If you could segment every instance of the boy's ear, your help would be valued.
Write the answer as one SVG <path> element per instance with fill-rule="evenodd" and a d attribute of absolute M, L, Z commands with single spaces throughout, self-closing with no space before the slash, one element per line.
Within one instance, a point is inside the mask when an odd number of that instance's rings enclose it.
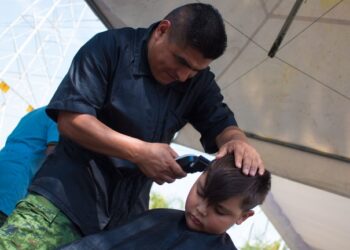
<path fill-rule="evenodd" d="M 239 225 L 245 221 L 245 220 L 254 215 L 255 212 L 253 210 L 249 210 L 245 212 L 244 211 L 241 217 L 236 221 L 236 224 Z"/>

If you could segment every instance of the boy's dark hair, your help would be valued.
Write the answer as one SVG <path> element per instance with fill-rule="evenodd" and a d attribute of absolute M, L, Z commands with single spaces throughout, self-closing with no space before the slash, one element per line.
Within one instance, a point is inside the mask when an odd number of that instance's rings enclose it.
<path fill-rule="evenodd" d="M 216 59 L 224 53 L 227 45 L 227 37 L 223 20 L 221 14 L 212 6 L 208 4 L 197 3 L 193 3 L 178 7 L 169 13 L 164 19 L 169 20 L 172 25 L 170 31 L 170 40 L 178 43 L 183 46 L 189 46 L 199 51 L 202 55 L 204 57 L 208 59 Z"/>
<path fill-rule="evenodd" d="M 251 209 L 260 204 L 262 204 L 271 186 L 271 174 L 266 169 L 263 175 L 256 174 L 255 176 L 248 176 L 242 173 L 242 170 L 236 167 L 235 166 L 234 156 L 231 154 L 214 161 L 207 170 L 207 176 L 204 188 L 204 196 L 208 201 L 209 204 L 216 204 L 233 197 L 241 197 L 241 209 L 244 211 Z"/>

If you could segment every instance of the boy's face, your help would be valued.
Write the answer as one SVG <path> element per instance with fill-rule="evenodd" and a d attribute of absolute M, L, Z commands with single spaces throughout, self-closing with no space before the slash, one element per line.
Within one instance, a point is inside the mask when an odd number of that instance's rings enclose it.
<path fill-rule="evenodd" d="M 241 203 L 241 199 L 238 197 L 233 197 L 214 205 L 208 205 L 207 200 L 203 196 L 203 191 L 206 179 L 206 173 L 203 173 L 197 180 L 192 187 L 187 198 L 185 208 L 185 214 L 187 226 L 192 230 L 214 234 L 221 234 L 227 231 L 232 226 L 235 224 L 241 224 L 246 219 L 254 214 L 253 210 L 246 211 L 242 211 L 240 207 Z"/>

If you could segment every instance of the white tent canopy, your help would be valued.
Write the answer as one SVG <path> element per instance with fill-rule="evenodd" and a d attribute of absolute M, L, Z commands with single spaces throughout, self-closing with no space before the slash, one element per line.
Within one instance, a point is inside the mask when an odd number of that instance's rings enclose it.
<path fill-rule="evenodd" d="M 224 17 L 229 40 L 227 51 L 223 57 L 213 63 L 212 68 L 228 104 L 234 111 L 241 128 L 248 133 L 251 142 L 261 153 L 267 167 L 274 174 L 272 192 L 263 208 L 266 213 L 291 249 L 348 249 L 350 245 L 350 220 L 347 213 L 350 209 L 350 75 L 349 71 L 350 53 L 350 0 L 315 0 L 303 1 L 276 54 L 273 58 L 268 57 L 268 53 L 293 7 L 297 1 L 282 0 L 218 0 L 220 1 L 201 1 L 212 4 L 218 8 Z M 120 27 L 124 26 L 143 27 L 160 19 L 172 9 L 191 1 L 149 0 L 86 0 L 107 27 Z M 199 135 L 188 125 L 180 133 L 176 140 L 180 144 L 200 149 Z"/>

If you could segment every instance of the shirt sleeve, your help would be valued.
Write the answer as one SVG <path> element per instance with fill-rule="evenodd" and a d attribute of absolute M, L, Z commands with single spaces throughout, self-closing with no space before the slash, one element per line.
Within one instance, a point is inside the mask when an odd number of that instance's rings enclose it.
<path fill-rule="evenodd" d="M 47 108 L 47 113 L 53 120 L 57 121 L 57 116 L 60 111 L 66 111 L 89 114 L 96 116 L 96 111 L 102 107 L 106 97 L 106 92 L 108 88 L 109 77 L 111 74 L 114 62 L 116 61 L 117 55 L 115 52 L 116 42 L 107 31 L 96 35 L 90 40 L 78 51 L 73 60 L 68 72 L 64 78 L 56 91 Z"/>
<path fill-rule="evenodd" d="M 49 118 L 46 118 L 49 120 L 49 124 L 47 134 L 47 145 L 52 144 L 57 144 L 59 139 L 59 134 L 57 126 L 58 125 Z"/>
<path fill-rule="evenodd" d="M 214 79 L 214 75 L 210 72 L 209 79 L 207 76 L 205 81 L 202 80 L 200 83 L 202 87 L 201 92 L 198 98 L 191 116 L 190 122 L 194 127 L 197 130 L 201 133 L 201 137 L 200 141 L 204 149 L 207 153 L 214 153 L 218 151 L 218 148 L 216 144 L 216 137 L 226 128 L 230 126 L 238 126 L 233 113 L 227 105 L 223 101 L 223 97 L 217 84 Z M 207 82 L 207 84 L 203 83 Z"/>

